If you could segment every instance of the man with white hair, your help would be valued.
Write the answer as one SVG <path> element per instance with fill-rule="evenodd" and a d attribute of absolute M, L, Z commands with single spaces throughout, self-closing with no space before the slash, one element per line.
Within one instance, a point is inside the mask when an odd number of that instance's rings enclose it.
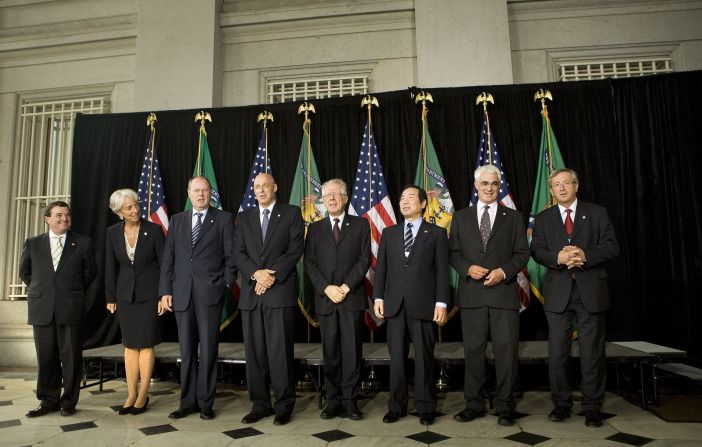
<path fill-rule="evenodd" d="M 491 338 L 495 357 L 496 379 L 496 389 L 494 403 L 499 425 L 513 426 L 516 418 L 514 410 L 513 386 L 518 370 L 519 314 L 520 303 L 518 294 L 517 275 L 529 260 L 529 249 L 524 220 L 521 213 L 498 204 L 497 200 L 501 182 L 501 173 L 494 165 L 484 165 L 475 170 L 474 177 L 479 199 L 475 207 L 464 208 L 455 214 L 452 221 L 449 241 L 450 263 L 459 274 L 458 303 L 460 307 L 465 357 L 465 372 L 464 393 L 466 408 L 453 417 L 458 422 L 467 422 L 485 415 L 484 389 L 485 381 L 485 352 L 489 333 Z"/>
<path fill-rule="evenodd" d="M 315 311 L 319 321 L 323 350 L 327 405 L 320 415 L 321 419 L 331 419 L 342 414 L 353 420 L 360 420 L 363 416 L 357 405 L 362 359 L 362 341 L 364 313 L 367 306 L 365 287 L 365 276 L 370 264 L 370 226 L 364 218 L 349 215 L 344 211 L 348 200 L 346 183 L 340 179 L 331 179 L 322 185 L 323 200 L 328 214 L 326 218 L 310 224 L 308 228 L 304 261 L 307 274 L 315 289 Z"/>

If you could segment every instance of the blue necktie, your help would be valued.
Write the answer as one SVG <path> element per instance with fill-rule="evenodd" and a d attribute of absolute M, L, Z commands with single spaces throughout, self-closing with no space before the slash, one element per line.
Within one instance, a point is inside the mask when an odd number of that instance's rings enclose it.
<path fill-rule="evenodd" d="M 407 255 L 410 252 L 414 241 L 414 239 L 412 231 L 412 223 L 410 222 L 411 223 L 407 223 L 407 229 L 404 238 L 404 251 Z"/>
<path fill-rule="evenodd" d="M 263 211 L 263 218 L 261 227 L 262 239 L 264 242 L 265 240 L 266 234 L 269 222 L 269 218 L 268 216 L 271 210 L 265 209 Z"/>
<path fill-rule="evenodd" d="M 192 230 L 192 246 L 194 247 L 196 244 L 198 240 L 200 231 L 202 226 L 202 213 L 199 212 L 195 213 L 197 220 Z"/>

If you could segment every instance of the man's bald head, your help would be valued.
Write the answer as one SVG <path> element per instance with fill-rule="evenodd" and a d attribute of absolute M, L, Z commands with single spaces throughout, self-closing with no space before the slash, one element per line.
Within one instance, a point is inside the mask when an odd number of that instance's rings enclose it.
<path fill-rule="evenodd" d="M 276 200 L 277 185 L 272 175 L 265 173 L 259 173 L 254 179 L 253 187 L 256 198 L 260 206 L 266 208 Z"/>

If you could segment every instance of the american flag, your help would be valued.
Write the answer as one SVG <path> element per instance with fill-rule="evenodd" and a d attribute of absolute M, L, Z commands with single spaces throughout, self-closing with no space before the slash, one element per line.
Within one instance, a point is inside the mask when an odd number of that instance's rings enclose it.
<path fill-rule="evenodd" d="M 265 127 L 262 131 L 260 141 L 257 149 L 255 158 L 252 165 L 244 194 L 240 205 L 239 212 L 252 208 L 257 206 L 257 201 L 255 197 L 253 186 L 254 180 L 257 175 L 261 173 L 265 173 L 272 174 L 272 170 L 270 160 L 267 160 L 267 131 Z"/>
<path fill-rule="evenodd" d="M 138 195 L 141 206 L 141 217 L 142 219 L 151 221 L 162 226 L 164 234 L 168 232 L 169 222 L 165 200 L 165 194 L 158 160 L 153 152 L 155 137 L 155 127 L 152 127 L 150 135 L 147 144 L 138 190 Z"/>
<path fill-rule="evenodd" d="M 498 168 L 501 174 L 500 187 L 497 200 L 499 204 L 511 209 L 516 209 L 506 177 L 501 159 L 497 149 L 497 144 L 494 136 L 490 131 L 487 113 L 486 111 L 483 118 L 481 134 L 476 163 L 476 170 L 479 166 L 491 164 Z M 529 304 L 530 299 L 528 273 L 525 267 L 518 275 L 517 279 L 520 304 L 520 312 L 524 310 Z M 478 201 L 478 194 L 475 185 L 473 185 L 469 207 L 475 207 Z"/>
<path fill-rule="evenodd" d="M 384 228 L 397 223 L 389 196 L 370 122 L 368 122 L 364 130 L 355 180 L 349 208 L 349 214 L 364 217 L 369 221 L 371 232 L 371 265 L 369 270 L 366 274 L 366 290 L 369 303 L 369 309 L 373 309 L 372 293 L 377 256 L 381 235 Z M 366 324 L 374 331 L 383 321 L 375 317 L 374 312 L 367 310 L 365 317 Z"/>

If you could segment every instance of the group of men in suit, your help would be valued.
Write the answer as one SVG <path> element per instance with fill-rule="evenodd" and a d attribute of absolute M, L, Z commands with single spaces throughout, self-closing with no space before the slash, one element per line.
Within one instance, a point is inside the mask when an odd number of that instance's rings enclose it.
<path fill-rule="evenodd" d="M 177 420 L 199 411 L 201 419 L 213 419 L 219 322 L 225 291 L 233 285 L 238 271 L 242 279 L 239 305 L 245 345 L 247 382 L 252 409 L 241 421 L 249 424 L 275 414 L 274 425 L 290 422 L 295 400 L 293 361 L 294 310 L 298 291 L 297 263 L 304 250 L 304 265 L 315 292 L 315 303 L 321 331 L 328 404 L 319 415 L 326 420 L 343 414 L 356 421 L 363 418 L 357 404 L 362 362 L 362 318 L 367 307 L 365 277 L 371 262 L 370 229 L 366 220 L 346 213 L 347 187 L 341 179 L 328 180 L 321 188 L 328 217 L 309 225 L 307 237 L 299 208 L 276 201 L 277 184 L 270 174 L 259 174 L 252 185 L 259 205 L 239 214 L 237 227 L 231 214 L 210 206 L 211 186 L 205 177 L 194 176 L 187 185 L 193 210 L 173 215 L 164 250 L 159 294 L 163 308 L 175 312 L 182 358 L 180 407 L 168 416 Z M 487 164 L 474 172 L 478 204 L 456 212 L 448 232 L 422 219 L 428 200 L 426 191 L 413 184 L 402 189 L 399 205 L 404 221 L 383 231 L 377 257 L 372 311 L 387 322 L 387 339 L 390 356 L 390 396 L 383 422 L 392 424 L 408 413 L 408 386 L 405 365 L 411 340 L 415 350 L 414 403 L 422 424 L 431 425 L 436 418 L 436 395 L 433 381 L 435 326 L 446 322 L 450 296 L 449 265 L 459 276 L 458 296 L 466 361 L 464 391 L 466 407 L 453 418 L 462 423 L 485 416 L 485 350 L 489 335 L 493 344 L 496 368 L 495 406 L 499 425 L 514 425 L 516 417 L 513 387 L 518 369 L 519 307 L 517 277 L 531 256 L 522 214 L 496 203 L 502 180 L 500 170 Z M 574 170 L 555 170 L 548 179 L 556 205 L 536 215 L 531 250 L 536 261 L 547 267 L 544 308 L 549 326 L 549 375 L 555 408 L 548 417 L 555 422 L 569 418 L 572 402 L 566 367 L 570 352 L 573 322 L 577 322 L 581 354 L 583 404 L 587 426 L 602 426 L 601 409 L 605 386 L 604 313 L 610 306 L 603 263 L 619 254 L 612 224 L 604 208 L 577 200 L 578 180 Z M 89 239 L 70 232 L 68 204 L 49 205 L 45 218 L 50 232 L 26 241 L 19 272 L 29 288 L 29 322 L 34 328 L 39 364 L 38 395 L 42 405 L 27 416 L 38 416 L 59 409 L 68 414 L 74 413 L 78 395 L 80 345 L 77 332 L 85 291 L 96 273 Z"/>

